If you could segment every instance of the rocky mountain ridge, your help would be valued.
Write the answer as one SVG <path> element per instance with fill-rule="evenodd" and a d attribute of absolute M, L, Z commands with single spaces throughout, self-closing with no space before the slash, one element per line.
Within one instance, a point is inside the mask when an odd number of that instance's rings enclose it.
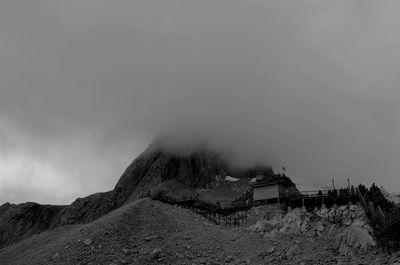
<path fill-rule="evenodd" d="M 160 145 L 151 144 L 148 149 L 138 156 L 128 167 L 122 175 L 113 190 L 94 194 L 83 198 L 76 199 L 72 204 L 63 206 L 42 205 L 35 203 L 25 203 L 17 205 L 6 203 L 0 207 L 0 249 L 30 236 L 56 227 L 73 224 L 88 223 L 99 218 L 129 202 L 145 197 L 150 197 L 154 194 L 161 191 L 177 200 L 185 200 L 196 195 L 196 190 L 209 188 L 215 183 L 215 175 L 230 175 L 240 178 L 250 176 L 256 171 L 264 171 L 266 175 L 274 175 L 270 167 L 263 167 L 238 170 L 231 168 L 227 162 L 218 154 L 202 148 L 183 154 L 175 151 L 171 151 Z"/>

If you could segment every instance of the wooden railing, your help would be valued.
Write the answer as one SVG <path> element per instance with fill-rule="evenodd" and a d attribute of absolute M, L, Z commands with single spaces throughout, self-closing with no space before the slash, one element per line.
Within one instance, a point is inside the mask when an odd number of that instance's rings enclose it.
<path fill-rule="evenodd" d="M 347 189 L 340 189 L 342 190 L 346 190 L 347 192 L 346 194 L 342 194 L 341 195 L 340 190 L 336 190 L 336 192 L 335 194 L 333 190 L 326 190 L 328 189 L 322 190 L 314 190 L 300 191 L 299 196 L 302 197 L 330 197 L 335 198 L 333 197 L 340 198 L 344 198 L 349 197 L 355 195 L 355 194 L 351 192 L 352 191 L 346 188 Z"/>
<path fill-rule="evenodd" d="M 386 223 L 385 227 L 388 228 L 389 228 L 394 225 L 398 223 L 400 223 L 400 207 L 397 207 L 395 210 L 388 214 L 386 219 Z"/>
<path fill-rule="evenodd" d="M 220 205 L 210 201 L 207 201 L 207 207 L 199 207 L 199 205 L 204 203 L 204 201 L 196 200 L 196 203 L 191 206 L 190 208 L 197 213 L 203 216 L 216 224 L 220 225 L 229 226 L 239 226 L 244 225 L 246 221 L 248 216 L 248 210 L 253 206 L 247 201 L 243 201 L 233 202 L 229 204 Z"/>
<path fill-rule="evenodd" d="M 213 202 L 208 200 L 192 199 L 182 201 L 178 201 L 170 198 L 160 196 L 155 199 L 169 204 L 178 205 L 191 210 L 203 216 L 216 224 L 220 225 L 229 226 L 239 226 L 243 225 L 246 221 L 248 216 L 248 211 L 252 206 L 249 201 L 238 201 L 227 204 L 221 204 Z"/>
<path fill-rule="evenodd" d="M 363 196 L 357 187 L 356 191 L 360 201 L 365 211 L 367 212 L 368 206 L 367 208 L 367 204 Z"/>
<path fill-rule="evenodd" d="M 398 207 L 390 213 L 386 215 L 385 215 L 383 211 L 379 206 L 375 208 L 373 203 L 371 202 L 366 202 L 364 197 L 358 189 L 357 188 L 357 193 L 359 197 L 359 199 L 365 211 L 370 215 L 373 220 L 372 221 L 376 223 L 378 225 L 383 229 L 387 229 L 399 223 L 400 223 L 400 207 Z"/>
<path fill-rule="evenodd" d="M 377 235 L 381 240 L 381 244 L 384 250 L 385 245 L 389 255 L 390 255 L 392 248 L 395 252 L 399 250 L 399 241 L 395 233 L 392 232 L 399 228 L 395 228 L 396 225 L 400 225 L 400 206 L 397 206 L 397 208 L 388 214 L 384 214 L 383 210 L 378 206 L 376 208 L 372 202 L 367 202 L 361 192 L 357 188 L 357 194 L 362 205 L 362 206 L 371 220 Z"/>
<path fill-rule="evenodd" d="M 383 229 L 385 226 L 387 221 L 387 217 L 384 213 L 382 209 L 378 206 L 377 209 L 377 214 L 379 222 Z"/>
<path fill-rule="evenodd" d="M 320 197 L 321 195 L 324 196 L 328 196 L 328 194 L 329 190 L 313 190 L 309 191 L 300 191 L 301 195 L 305 197 Z"/>
<path fill-rule="evenodd" d="M 367 202 L 364 197 L 359 190 L 360 189 L 356 189 L 357 194 L 360 202 L 366 213 L 370 218 L 375 229 L 377 229 L 381 230 L 385 228 L 386 224 L 386 217 L 382 210 L 379 206 L 376 210 L 372 202 Z"/>

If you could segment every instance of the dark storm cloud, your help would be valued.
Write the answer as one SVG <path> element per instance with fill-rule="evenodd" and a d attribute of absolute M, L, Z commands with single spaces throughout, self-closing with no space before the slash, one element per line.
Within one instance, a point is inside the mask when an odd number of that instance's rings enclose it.
<path fill-rule="evenodd" d="M 229 154 L 236 164 L 271 163 L 276 169 L 285 165 L 297 183 L 307 186 L 329 185 L 331 177 L 343 185 L 349 176 L 354 183 L 375 181 L 393 190 L 398 190 L 399 131 L 399 64 L 397 47 L 400 43 L 396 2 L 356 1 L 147 1 L 6 1 L 0 4 L 0 145 L 1 149 L 0 201 L 38 200 L 44 202 L 68 202 L 76 196 L 111 188 L 123 169 L 151 140 L 161 135 L 173 135 L 178 143 L 202 141 Z M 37 184 L 33 190 L 26 184 L 28 180 Z"/>

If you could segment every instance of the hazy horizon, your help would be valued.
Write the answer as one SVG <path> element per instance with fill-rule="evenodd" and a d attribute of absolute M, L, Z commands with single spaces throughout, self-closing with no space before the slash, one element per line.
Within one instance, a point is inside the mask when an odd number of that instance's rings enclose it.
<path fill-rule="evenodd" d="M 383 185 L 389 192 L 400 192 L 400 104 L 398 48 L 400 44 L 400 2 L 391 1 L 289 0 L 285 1 L 267 0 L 171 1 L 149 0 L 125 1 L 79 0 L 61 1 L 40 0 L 36 1 L 3 1 L 0 6 L 0 203 L 34 201 L 41 203 L 62 204 L 73 202 L 74 198 L 112 189 L 125 168 L 157 137 L 172 136 L 177 146 L 198 142 L 204 142 L 230 155 L 232 162 L 239 165 L 270 164 L 278 171 L 283 165 L 298 186 L 307 188 L 330 186 L 332 177 L 338 186 L 346 186 L 348 177 L 355 186 L 359 183 Z"/>

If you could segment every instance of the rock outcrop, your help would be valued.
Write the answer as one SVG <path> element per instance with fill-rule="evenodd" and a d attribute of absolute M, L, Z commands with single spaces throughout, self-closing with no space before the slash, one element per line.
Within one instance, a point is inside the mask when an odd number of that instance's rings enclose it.
<path fill-rule="evenodd" d="M 283 235 L 295 236 L 304 234 L 310 237 L 317 237 L 332 238 L 331 243 L 333 249 L 345 256 L 351 255 L 353 253 L 365 253 L 376 247 L 376 243 L 373 237 L 373 229 L 368 223 L 365 213 L 361 207 L 354 205 L 328 209 L 324 208 L 310 213 L 297 208 L 285 213 L 280 209 L 270 205 L 254 208 L 250 214 L 254 217 L 259 218 L 256 223 L 246 229 L 252 233 L 257 233 L 267 238 L 273 239 Z"/>
<path fill-rule="evenodd" d="M 376 246 L 376 243 L 366 227 L 358 224 L 353 224 L 347 228 L 343 232 L 339 234 L 334 238 L 333 245 L 334 249 L 338 250 L 341 254 L 345 255 L 349 255 L 353 252 L 360 253 L 365 253 L 367 252 Z"/>
<path fill-rule="evenodd" d="M 180 155 L 179 153 L 169 152 L 162 148 L 158 148 L 155 150 L 149 150 L 141 155 L 132 163 L 121 177 L 114 189 L 119 203 L 124 203 L 128 201 L 133 201 L 141 197 L 144 197 L 156 192 L 160 184 L 174 180 L 175 182 L 183 185 L 190 189 L 203 188 L 215 180 L 215 176 L 223 173 L 229 171 L 228 166 L 224 162 L 217 154 L 202 150 L 185 155 Z M 176 189 L 182 188 L 177 186 Z M 172 185 L 168 185 L 173 189 Z"/>
<path fill-rule="evenodd" d="M 110 192 L 99 193 L 93 194 L 89 196 L 82 198 L 78 198 L 71 204 L 62 208 L 55 218 L 53 223 L 53 227 L 63 225 L 73 224 L 80 223 L 87 223 L 92 221 L 100 217 L 121 206 L 116 200 L 116 196 L 114 191 L 108 191 Z"/>
<path fill-rule="evenodd" d="M 7 203 L 1 206 L 0 207 L 0 248 L 4 246 L 18 241 L 28 237 L 38 232 L 46 230 L 52 227 L 56 221 L 58 215 L 64 207 L 63 206 L 41 205 L 31 202 L 21 204 L 17 205 Z"/>

